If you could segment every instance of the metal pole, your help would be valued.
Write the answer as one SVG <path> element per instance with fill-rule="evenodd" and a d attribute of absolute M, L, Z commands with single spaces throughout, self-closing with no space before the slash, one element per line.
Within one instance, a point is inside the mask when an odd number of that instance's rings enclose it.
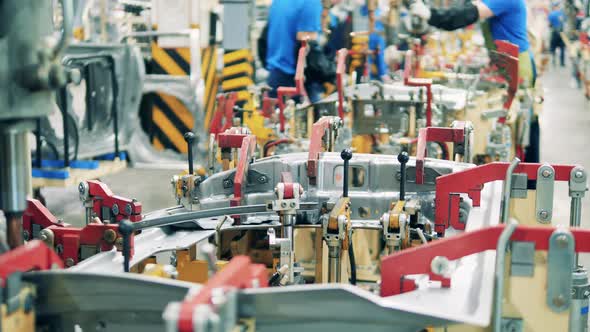
<path fill-rule="evenodd" d="M 504 183 L 503 194 L 503 198 L 501 204 L 502 209 L 501 212 L 501 223 L 505 224 L 508 222 L 511 193 L 512 183 L 512 175 L 515 169 L 520 162 L 520 158 L 514 158 L 514 159 L 509 166 L 506 172 L 506 177 Z"/>
<path fill-rule="evenodd" d="M 502 318 L 502 307 L 504 288 L 505 262 L 505 257 L 510 238 L 515 230 L 517 225 L 515 221 L 512 221 L 507 224 L 500 237 L 497 244 L 496 253 L 495 276 L 494 297 L 493 332 L 502 332 L 501 320 Z"/>
<path fill-rule="evenodd" d="M 340 283 L 340 275 L 341 269 L 340 265 L 341 259 L 341 253 L 340 246 L 338 243 L 335 245 L 328 245 L 329 252 L 328 271 L 328 282 L 333 283 Z"/>
<path fill-rule="evenodd" d="M 569 320 L 569 332 L 583 332 L 587 331 L 588 321 L 588 307 L 590 303 L 588 297 L 589 287 L 588 278 L 586 270 L 580 267 L 575 270 L 573 274 L 573 282 L 572 297 Z"/>
<path fill-rule="evenodd" d="M 11 248 L 15 248 L 23 243 L 22 230 L 22 214 L 26 208 L 26 203 L 28 188 L 28 183 L 27 178 L 29 177 L 27 163 L 27 131 L 19 125 L 15 125 L 0 129 L 0 136 L 0 176 L 0 209 L 5 212 L 7 224 L 7 242 Z"/>

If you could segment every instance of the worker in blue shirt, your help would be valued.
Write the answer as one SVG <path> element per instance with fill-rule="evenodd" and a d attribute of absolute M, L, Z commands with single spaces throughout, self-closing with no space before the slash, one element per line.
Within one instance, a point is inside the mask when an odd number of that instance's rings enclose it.
<path fill-rule="evenodd" d="M 550 44 L 550 50 L 552 55 L 553 61 L 554 66 L 556 62 L 556 50 L 559 49 L 560 51 L 560 63 L 561 67 L 565 67 L 565 44 L 561 36 L 566 18 L 565 14 L 559 3 L 554 3 L 553 6 L 552 11 L 549 13 L 548 18 L 551 31 Z"/>
<path fill-rule="evenodd" d="M 308 40 L 310 48 L 314 48 L 309 52 L 318 55 L 317 51 L 322 52 L 317 43 L 318 36 L 321 32 L 321 25 L 322 5 L 321 0 L 273 0 L 269 12 L 266 58 L 266 67 L 269 72 L 267 83 L 271 88 L 270 97 L 276 97 L 277 88 L 283 86 L 290 87 L 295 86 L 294 77 L 296 69 L 298 49 L 301 41 Z M 330 71 L 324 78 L 319 72 L 318 77 L 313 77 L 306 69 L 306 88 L 309 99 L 313 102 L 319 100 L 322 87 L 319 81 L 329 80 L 335 76 L 335 71 Z M 307 61 L 308 69 L 312 60 L 308 56 Z"/>
<path fill-rule="evenodd" d="M 519 77 L 523 79 L 526 85 L 533 86 L 536 79 L 536 72 L 532 55 L 529 51 L 529 43 L 527 29 L 527 12 L 525 0 L 485 0 L 465 3 L 465 4 L 444 9 L 427 7 L 421 0 L 416 0 L 410 6 L 410 16 L 422 18 L 430 25 L 445 30 L 454 30 L 468 26 L 480 20 L 484 22 L 487 27 L 484 34 L 488 47 L 493 48 L 493 40 L 505 40 L 519 47 Z"/>

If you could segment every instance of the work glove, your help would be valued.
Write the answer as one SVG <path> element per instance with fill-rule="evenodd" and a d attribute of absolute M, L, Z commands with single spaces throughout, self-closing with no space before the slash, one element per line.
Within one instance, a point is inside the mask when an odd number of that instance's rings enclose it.
<path fill-rule="evenodd" d="M 431 12 L 430 8 L 426 6 L 422 0 L 418 0 L 413 2 L 410 6 L 409 11 L 410 16 L 418 17 L 425 21 L 429 20 L 431 16 Z"/>
<path fill-rule="evenodd" d="M 429 28 L 428 20 L 430 19 L 431 15 L 431 11 L 429 7 L 425 5 L 422 0 L 416 0 L 411 3 L 408 8 L 409 9 L 407 14 L 404 18 L 404 23 L 406 30 L 410 33 L 415 36 L 419 36 L 424 34 L 428 32 Z"/>

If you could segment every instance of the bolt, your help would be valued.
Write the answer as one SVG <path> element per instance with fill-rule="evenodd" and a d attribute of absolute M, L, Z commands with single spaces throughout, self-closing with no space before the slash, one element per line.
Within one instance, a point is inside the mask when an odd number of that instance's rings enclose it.
<path fill-rule="evenodd" d="M 131 215 L 132 213 L 132 208 L 131 204 L 127 203 L 129 204 L 126 204 L 125 208 L 125 212 L 127 215 Z"/>
<path fill-rule="evenodd" d="M 112 212 L 114 215 L 118 215 L 119 213 L 119 208 L 117 204 L 113 204 L 112 209 L 111 207 Z"/>
<path fill-rule="evenodd" d="M 266 176 L 263 175 L 258 178 L 258 182 L 262 184 L 267 182 L 267 180 L 268 180 Z"/>
<path fill-rule="evenodd" d="M 74 260 L 71 258 L 67 258 L 65 261 L 65 265 L 68 267 L 70 267 L 74 265 Z"/>
<path fill-rule="evenodd" d="M 224 188 L 228 188 L 231 187 L 231 180 L 227 179 L 225 180 L 223 180 L 223 184 Z"/>
<path fill-rule="evenodd" d="M 291 202 L 290 205 L 291 208 L 295 208 L 296 204 L 295 202 Z"/>
<path fill-rule="evenodd" d="M 107 243 L 112 244 L 116 240 L 117 236 L 117 235 L 115 231 L 111 229 L 107 229 L 103 234 L 103 238 Z"/>
<path fill-rule="evenodd" d="M 574 174 L 575 178 L 579 178 L 578 179 L 583 177 L 584 175 L 583 171 L 579 170 L 576 170 Z"/>
<path fill-rule="evenodd" d="M 553 173 L 548 169 L 546 169 L 542 171 L 542 176 L 546 178 L 549 178 Z"/>
<path fill-rule="evenodd" d="M 540 210 L 542 211 L 539 211 L 539 217 L 544 220 L 546 220 L 549 216 L 549 215 L 548 211 L 544 210 Z"/>
<path fill-rule="evenodd" d="M 78 187 L 79 192 L 80 194 L 84 194 L 85 193 L 85 189 L 84 182 L 80 182 L 79 186 Z"/>
<path fill-rule="evenodd" d="M 431 262 L 431 268 L 432 272 L 438 275 L 444 275 L 448 272 L 449 266 L 449 262 L 447 258 L 442 256 L 435 256 Z"/>
<path fill-rule="evenodd" d="M 283 201 L 282 203 L 281 201 L 281 207 L 285 208 L 286 206 L 287 208 L 287 203 Z"/>
<path fill-rule="evenodd" d="M 560 235 L 556 238 L 556 242 L 560 248 L 565 248 L 568 244 L 568 240 L 566 236 L 567 235 Z"/>
<path fill-rule="evenodd" d="M 564 296 L 560 294 L 561 295 L 557 295 L 559 296 L 554 297 L 552 301 L 555 306 L 560 307 L 564 306 L 565 304 L 565 300 Z"/>

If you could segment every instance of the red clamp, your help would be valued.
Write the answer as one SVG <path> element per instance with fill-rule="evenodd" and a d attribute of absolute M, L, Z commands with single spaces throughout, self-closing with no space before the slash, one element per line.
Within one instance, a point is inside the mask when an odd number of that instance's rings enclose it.
<path fill-rule="evenodd" d="M 219 272 L 214 275 L 196 294 L 190 295 L 181 303 L 177 326 L 179 332 L 193 332 L 193 314 L 196 307 L 200 305 L 212 305 L 212 297 L 214 289 L 222 289 L 226 290 L 233 289 L 242 289 L 254 287 L 268 287 L 268 273 L 266 267 L 260 264 L 253 264 L 248 256 L 236 256 Z"/>
<path fill-rule="evenodd" d="M 55 268 L 63 268 L 64 266 L 62 261 L 51 248 L 41 241 L 37 240 L 32 240 L 21 246 L 0 255 L 0 287 L 4 287 L 7 277 L 16 272 L 26 272 L 36 270 L 47 270 Z"/>
<path fill-rule="evenodd" d="M 347 49 L 342 48 L 337 53 L 336 76 L 336 80 L 338 95 L 338 116 L 342 119 L 344 119 L 344 76 L 346 69 L 346 60 L 348 52 Z"/>
<path fill-rule="evenodd" d="M 424 169 L 425 159 L 427 156 L 427 142 L 437 142 L 442 143 L 445 147 L 447 146 L 443 144 L 447 142 L 458 143 L 465 143 L 465 122 L 457 122 L 457 128 L 430 127 L 426 128 L 422 128 L 419 130 L 416 161 L 416 184 L 424 184 Z"/>
<path fill-rule="evenodd" d="M 519 49 L 517 45 L 504 41 L 499 40 L 495 42 L 496 46 L 496 50 L 491 52 L 491 61 L 492 65 L 499 69 L 501 75 L 508 85 L 507 92 L 507 97 L 504 103 L 503 107 L 505 110 L 509 110 L 516 95 L 519 83 L 519 61 L 518 57 Z M 504 123 L 507 119 L 503 117 L 499 119 L 499 123 Z"/>
<path fill-rule="evenodd" d="M 434 241 L 424 245 L 412 248 L 384 257 L 381 262 L 381 296 L 391 296 L 417 289 L 414 281 L 405 277 L 410 275 L 427 274 L 433 280 L 441 281 L 443 287 L 451 287 L 451 280 L 433 273 L 431 269 L 431 261 L 438 256 L 444 257 L 451 261 L 473 254 L 496 249 L 499 238 L 505 227 L 503 224 L 463 233 L 455 236 Z M 552 227 L 534 226 L 517 226 L 510 239 L 512 241 L 535 242 L 535 250 L 548 250 L 549 238 L 556 229 Z M 575 239 L 575 252 L 590 252 L 590 230 L 575 228 L 569 229 Z"/>
<path fill-rule="evenodd" d="M 60 227 L 69 227 L 70 225 L 59 220 L 39 201 L 35 199 L 27 199 L 27 207 L 23 214 L 22 221 L 23 219 L 23 236 L 26 241 L 35 238 L 37 238 L 40 231 L 51 226 Z"/>
<path fill-rule="evenodd" d="M 83 228 L 71 227 L 64 227 L 50 226 L 44 230 L 46 237 L 53 236 L 54 247 L 60 258 L 62 258 L 68 267 L 72 266 L 84 259 L 99 252 L 112 250 L 116 246 L 117 240 L 122 241 L 122 235 L 118 232 L 119 224 L 110 224 L 90 223 Z M 131 250 L 130 252 L 133 256 L 133 249 L 134 237 L 131 235 L 130 240 Z"/>
<path fill-rule="evenodd" d="M 466 194 L 472 199 L 472 203 L 474 207 L 480 206 L 481 192 L 485 183 L 505 179 L 507 170 L 510 164 L 505 162 L 496 162 L 471 168 L 462 171 L 440 176 L 436 180 L 435 213 L 435 230 L 440 236 L 444 235 L 445 230 L 451 226 L 455 229 L 460 230 L 464 230 L 466 225 L 459 221 L 460 199 L 460 194 Z M 521 173 L 525 173 L 529 180 L 537 180 L 537 170 L 543 165 L 538 163 L 520 163 L 514 171 L 514 174 Z M 555 172 L 555 181 L 569 181 L 570 177 L 570 173 L 574 166 L 564 165 L 552 165 Z"/>
<path fill-rule="evenodd" d="M 285 128 L 286 119 L 284 113 L 285 105 L 286 107 L 284 97 L 307 96 L 305 89 L 304 84 L 305 79 L 304 74 L 306 65 L 307 47 L 307 42 L 302 40 L 302 45 L 299 50 L 298 54 L 295 77 L 295 87 L 278 87 L 277 92 L 277 98 L 279 110 L 279 114 L 280 132 L 284 132 Z"/>
<path fill-rule="evenodd" d="M 432 86 L 432 80 L 430 79 L 416 78 L 412 77 L 412 63 L 413 55 L 412 51 L 406 52 L 404 72 L 404 83 L 406 86 L 419 87 L 425 87 L 427 95 L 426 112 L 426 127 L 430 127 L 432 124 L 432 105 L 433 101 Z"/>
<path fill-rule="evenodd" d="M 92 201 L 93 208 L 93 212 L 97 215 L 100 220 L 111 220 L 111 214 L 117 222 L 126 219 L 132 222 L 136 222 L 141 220 L 142 204 L 136 200 L 114 195 L 107 185 L 99 181 L 93 180 L 89 180 L 80 184 L 79 188 L 81 197 L 83 201 Z M 105 209 L 109 211 L 107 215 Z"/>
<path fill-rule="evenodd" d="M 92 223 L 82 228 L 73 227 L 68 224 L 58 222 L 56 217 L 51 214 L 40 202 L 34 199 L 28 199 L 27 209 L 23 215 L 23 229 L 36 237 L 42 238 L 49 243 L 53 243 L 53 246 L 59 257 L 65 261 L 67 266 L 72 266 L 78 263 L 87 253 L 92 254 L 102 251 L 107 251 L 112 250 L 115 246 L 118 239 L 122 239 L 121 235 L 118 231 L 118 224 L 112 224 Z M 133 254 L 133 237 L 131 237 L 131 251 Z"/>
<path fill-rule="evenodd" d="M 231 92 L 226 94 L 219 94 L 217 97 L 217 103 L 215 112 L 211 120 L 209 127 L 209 133 L 212 134 L 217 135 L 232 127 L 233 123 L 234 109 L 238 97 L 236 92 Z"/>
<path fill-rule="evenodd" d="M 234 196 L 230 202 L 230 206 L 240 206 L 244 188 L 247 181 L 248 167 L 256 149 L 256 142 L 257 144 L 256 136 L 243 134 L 241 132 L 241 128 L 235 128 L 235 127 L 218 136 L 220 148 L 224 149 L 231 148 L 239 148 L 240 150 L 234 178 Z"/>
<path fill-rule="evenodd" d="M 333 117 L 322 117 L 316 122 L 312 126 L 312 130 L 310 138 L 308 157 L 307 169 L 307 173 L 310 185 L 315 185 L 316 183 L 319 159 L 320 154 L 323 150 L 323 144 L 325 135 L 330 133 L 330 129 L 332 122 Z"/>

